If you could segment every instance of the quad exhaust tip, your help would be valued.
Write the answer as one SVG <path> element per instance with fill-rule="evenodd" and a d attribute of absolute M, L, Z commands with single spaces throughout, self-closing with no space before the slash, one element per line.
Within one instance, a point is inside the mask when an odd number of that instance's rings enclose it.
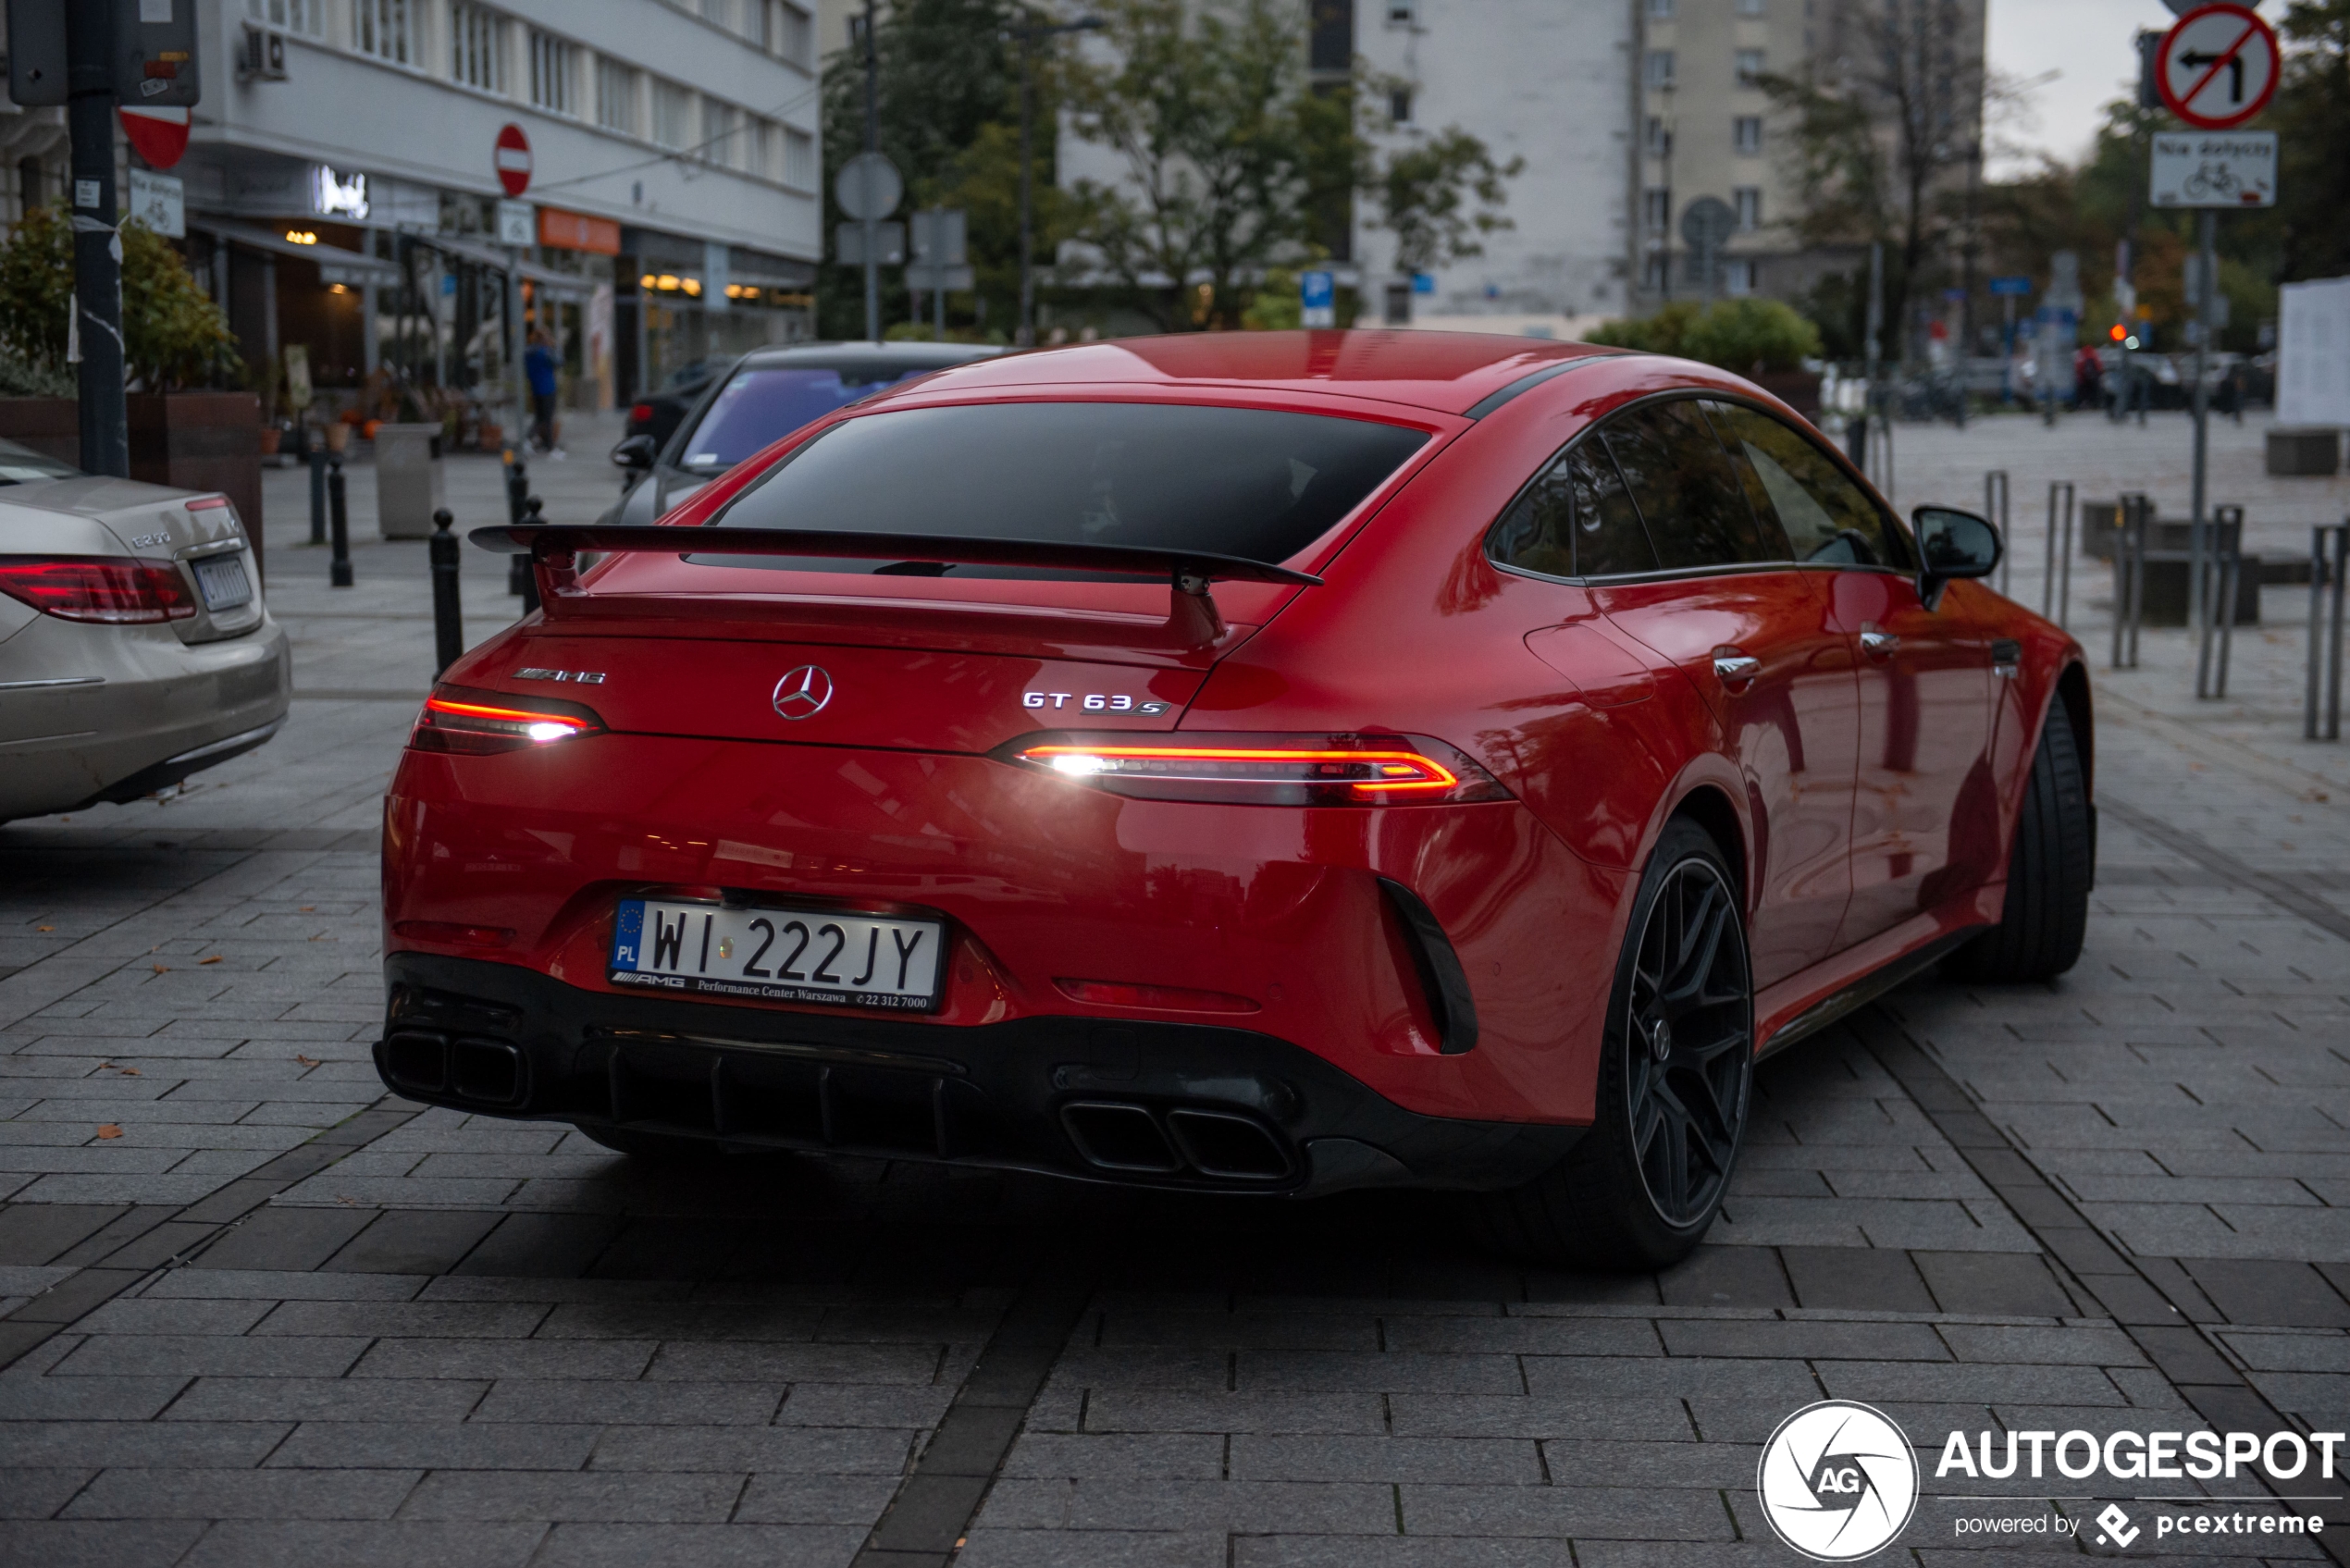
<path fill-rule="evenodd" d="M 453 1095 L 486 1105 L 513 1106 L 524 1100 L 526 1080 L 522 1051 L 510 1042 L 475 1037 L 451 1037 L 436 1031 L 407 1030 L 389 1034 L 382 1044 L 385 1075 L 397 1088 L 427 1095 Z"/>
<path fill-rule="evenodd" d="M 1292 1177 L 1295 1166 L 1283 1141 L 1255 1118 L 1236 1113 L 1183 1107 L 1156 1112 L 1142 1104 L 1085 1100 L 1062 1106 L 1062 1123 L 1080 1156 L 1097 1169 L 1128 1174 L 1175 1175 L 1190 1173 L 1218 1180 L 1271 1184 Z"/>

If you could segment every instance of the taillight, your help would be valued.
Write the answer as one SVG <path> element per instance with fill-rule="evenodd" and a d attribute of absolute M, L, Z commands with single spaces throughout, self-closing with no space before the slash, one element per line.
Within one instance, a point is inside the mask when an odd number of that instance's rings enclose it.
<path fill-rule="evenodd" d="M 420 711 L 408 744 L 413 749 L 469 755 L 481 755 L 541 747 L 604 731 L 605 727 L 595 712 L 581 704 L 450 685 L 437 686 Z"/>
<path fill-rule="evenodd" d="M 70 621 L 114 623 L 162 623 L 193 617 L 196 608 L 192 593 L 178 568 L 170 563 L 127 558 L 75 558 L 0 556 L 0 591 L 43 612 Z"/>
<path fill-rule="evenodd" d="M 628 416 L 630 421 L 635 424 L 649 424 L 655 415 L 653 406 L 648 402 L 638 402 L 632 405 Z"/>
<path fill-rule="evenodd" d="M 1010 743 L 997 756 L 1100 790 L 1137 798 L 1247 804 L 1342 806 L 1456 803 L 1506 799 L 1508 794 L 1494 778 L 1454 747 L 1427 737 L 1387 735 L 1202 735 L 1145 740 L 1128 735 L 1039 735 Z"/>

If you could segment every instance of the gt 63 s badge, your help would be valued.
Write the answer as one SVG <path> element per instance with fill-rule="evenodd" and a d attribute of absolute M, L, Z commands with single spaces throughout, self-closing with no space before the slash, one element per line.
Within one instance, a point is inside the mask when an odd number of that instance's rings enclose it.
<path fill-rule="evenodd" d="M 1139 700 L 1126 694 L 1081 694 L 1059 692 L 1028 691 L 1022 695 L 1023 707 L 1033 710 L 1043 709 L 1061 710 L 1073 708 L 1082 711 L 1098 712 L 1132 713 L 1143 716 L 1156 716 L 1168 710 L 1169 704 L 1156 700 Z"/>
<path fill-rule="evenodd" d="M 1894 1422 L 1871 1406 L 1832 1400 L 1806 1406 L 1782 1422 L 1764 1447 L 1758 1469 L 1758 1491 L 1768 1523 L 1787 1546 L 1815 1562 L 1852 1562 L 1878 1551 L 1901 1533 L 1914 1510 L 1919 1488 L 1917 1462 L 1907 1438 Z"/>

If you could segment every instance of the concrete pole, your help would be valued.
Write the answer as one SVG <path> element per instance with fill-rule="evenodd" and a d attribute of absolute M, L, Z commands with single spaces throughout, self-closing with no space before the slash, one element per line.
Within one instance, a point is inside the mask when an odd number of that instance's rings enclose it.
<path fill-rule="evenodd" d="M 78 374 L 80 466 L 92 475 L 129 476 L 126 372 L 120 280 L 121 249 L 115 152 L 116 101 L 113 87 L 113 5 L 80 4 L 66 6 L 68 58 L 69 204 L 73 232 L 75 333 L 80 355 Z"/>
<path fill-rule="evenodd" d="M 2198 213 L 2200 259 L 2195 294 L 2190 301 L 2195 337 L 2192 403 L 2194 427 L 2190 538 L 2190 620 L 2195 629 L 2198 654 L 2209 635 L 2210 608 L 2206 602 L 2206 566 L 2210 558 L 2207 502 L 2208 395 L 2206 380 L 2213 312 L 2211 302 L 2216 293 L 2216 213 L 2207 206 Z M 2232 614 L 2233 606 L 2220 606 L 2219 613 Z"/>
<path fill-rule="evenodd" d="M 874 215 L 873 162 L 864 165 L 863 219 L 865 330 L 867 340 L 879 341 L 881 337 L 878 272 L 879 227 Z M 866 0 L 864 15 L 865 74 L 865 151 L 869 155 L 878 154 L 877 14 L 875 0 Z"/>

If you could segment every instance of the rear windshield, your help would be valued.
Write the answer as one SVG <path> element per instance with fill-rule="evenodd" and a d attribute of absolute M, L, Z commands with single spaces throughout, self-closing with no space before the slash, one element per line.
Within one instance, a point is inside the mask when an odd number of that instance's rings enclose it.
<path fill-rule="evenodd" d="M 80 476 L 81 471 L 70 463 L 5 438 L 0 438 L 0 484 L 16 484 Z"/>
<path fill-rule="evenodd" d="M 898 380 L 928 373 L 934 366 L 797 367 L 752 369 L 738 372 L 721 389 L 686 442 L 681 465 L 697 472 L 714 475 L 810 423 Z"/>
<path fill-rule="evenodd" d="M 712 522 L 722 525 L 919 534 L 939 537 L 1185 549 L 1276 563 L 1296 554 L 1344 516 L 1429 438 L 1424 431 L 1360 420 L 1265 410 L 1144 403 L 1030 402 L 894 411 L 843 422 L 798 450 L 729 504 Z M 875 570 L 872 563 L 770 560 L 795 569 Z M 954 567 L 956 575 L 1045 575 L 1004 568 Z"/>

